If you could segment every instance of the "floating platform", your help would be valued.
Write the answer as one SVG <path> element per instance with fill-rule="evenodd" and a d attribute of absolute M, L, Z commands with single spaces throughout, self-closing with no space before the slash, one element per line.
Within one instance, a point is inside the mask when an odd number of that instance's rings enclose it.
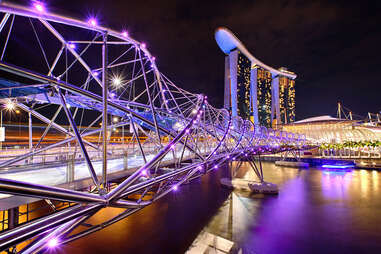
<path fill-rule="evenodd" d="M 254 193 L 269 194 L 278 194 L 279 190 L 277 185 L 272 183 L 264 182 L 257 182 L 244 179 L 237 178 L 233 179 L 226 178 L 222 178 L 220 181 L 222 185 L 227 187 L 229 188 L 242 190 L 249 191 Z"/>
<path fill-rule="evenodd" d="M 275 161 L 275 165 L 280 166 L 290 167 L 301 168 L 307 168 L 309 167 L 309 163 L 298 161 Z"/>

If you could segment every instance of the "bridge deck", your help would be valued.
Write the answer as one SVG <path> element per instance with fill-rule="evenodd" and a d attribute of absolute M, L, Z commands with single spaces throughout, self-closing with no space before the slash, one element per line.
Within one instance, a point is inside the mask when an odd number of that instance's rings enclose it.
<path fill-rule="evenodd" d="M 68 163 L 63 162 L 61 165 L 46 165 L 44 166 L 40 164 L 38 168 L 29 166 L 19 167 L 14 170 L 5 170 L 0 172 L 0 178 L 10 179 L 20 181 L 43 185 L 53 186 L 78 190 L 85 188 L 91 185 L 92 181 L 85 161 L 75 162 L 74 171 L 74 181 L 68 181 Z M 109 159 L 107 164 L 108 166 L 108 176 L 109 180 L 116 180 L 127 176 L 131 174 L 144 164 L 143 156 L 139 155 L 127 156 L 127 164 L 124 157 Z M 14 207 L 31 202 L 36 201 L 39 199 L 25 197 L 15 196 L 4 194 L 0 194 L 0 207 L 5 210 Z M 168 153 L 163 159 L 161 166 L 164 167 L 172 164 L 176 161 L 172 153 Z M 102 160 L 97 160 L 92 162 L 98 178 L 102 175 Z M 192 154 L 188 151 L 184 151 L 183 161 L 191 159 Z M 153 158 L 155 154 L 146 155 L 146 159 L 149 160 Z M 175 155 L 178 159 L 181 155 L 181 151 L 176 151 Z"/>

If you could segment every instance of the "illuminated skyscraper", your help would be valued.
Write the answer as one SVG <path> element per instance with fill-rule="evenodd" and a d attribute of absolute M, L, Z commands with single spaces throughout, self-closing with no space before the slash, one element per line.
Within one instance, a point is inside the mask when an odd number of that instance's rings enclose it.
<path fill-rule="evenodd" d="M 257 102 L 258 120 L 259 124 L 265 126 L 271 126 L 271 121 L 272 99 L 272 84 L 271 73 L 262 68 L 257 68 Z"/>
<path fill-rule="evenodd" d="M 232 112 L 233 117 L 238 115 L 244 119 L 249 119 L 256 125 L 262 125 L 268 127 L 275 127 L 279 124 L 293 122 L 295 119 L 295 73 L 289 71 L 285 68 L 275 69 L 263 63 L 250 54 L 240 41 L 226 28 L 221 28 L 216 31 L 215 37 L 218 44 L 225 54 L 225 82 L 224 107 Z"/>
<path fill-rule="evenodd" d="M 289 78 L 285 76 L 281 76 L 279 80 L 279 96 L 280 112 L 280 116 L 281 122 L 287 124 L 295 121 L 295 80 Z M 280 70 L 287 71 L 287 69 L 283 67 Z"/>
<path fill-rule="evenodd" d="M 237 74 L 237 111 L 238 115 L 245 119 L 249 119 L 251 114 L 251 107 L 250 102 L 251 104 L 250 91 L 250 77 L 251 63 L 249 59 L 245 55 L 238 51 Z"/>

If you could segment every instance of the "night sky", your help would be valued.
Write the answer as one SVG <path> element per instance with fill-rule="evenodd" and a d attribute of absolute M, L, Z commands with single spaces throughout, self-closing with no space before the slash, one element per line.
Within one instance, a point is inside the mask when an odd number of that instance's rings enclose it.
<path fill-rule="evenodd" d="M 223 99 L 224 55 L 215 42 L 214 32 L 217 27 L 224 26 L 230 29 L 246 46 L 251 53 L 265 63 L 276 68 L 284 66 L 297 74 L 296 85 L 296 119 L 302 119 L 306 117 L 328 114 L 335 116 L 337 101 L 341 101 L 343 105 L 359 115 L 365 116 L 368 111 L 376 113 L 381 110 L 381 82 L 379 66 L 381 38 L 380 1 L 272 1 L 268 0 L 258 1 L 249 0 L 237 1 L 182 1 L 146 0 L 142 1 L 110 0 L 106 1 L 84 0 L 79 1 L 51 0 L 46 2 L 50 11 L 85 20 L 91 14 L 97 14 L 101 24 L 117 30 L 127 29 L 133 38 L 146 42 L 149 49 L 156 57 L 159 69 L 181 87 L 189 91 L 208 95 L 210 103 L 222 108 Z"/>

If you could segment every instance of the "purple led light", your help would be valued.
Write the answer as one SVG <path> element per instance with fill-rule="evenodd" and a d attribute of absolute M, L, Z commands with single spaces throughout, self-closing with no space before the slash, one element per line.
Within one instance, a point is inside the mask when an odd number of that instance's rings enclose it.
<path fill-rule="evenodd" d="M 189 131 L 191 130 L 187 129 L 184 131 L 188 134 L 191 132 Z"/>
<path fill-rule="evenodd" d="M 34 5 L 34 7 L 37 11 L 43 13 L 41 12 L 45 12 L 45 8 L 43 4 L 40 2 L 35 2 Z"/>
<path fill-rule="evenodd" d="M 123 37 L 128 37 L 128 32 L 127 31 L 123 31 L 122 34 Z"/>
<path fill-rule="evenodd" d="M 90 18 L 88 21 L 88 22 L 90 25 L 95 27 L 96 25 L 97 27 L 97 20 L 94 18 Z"/>
<path fill-rule="evenodd" d="M 157 59 L 154 57 L 152 57 L 152 61 L 155 61 Z"/>
<path fill-rule="evenodd" d="M 117 97 L 116 96 L 116 95 L 113 91 L 111 94 L 110 92 L 110 97 L 113 98 Z"/>
<path fill-rule="evenodd" d="M 216 165 L 212 168 L 217 169 L 218 169 L 218 166 Z"/>
<path fill-rule="evenodd" d="M 71 49 L 75 49 L 76 47 L 76 45 L 72 43 L 69 43 L 68 45 Z"/>
<path fill-rule="evenodd" d="M 339 169 L 352 168 L 355 166 L 353 165 L 334 165 L 326 164 L 321 166 L 324 168 L 335 168 Z"/>
<path fill-rule="evenodd" d="M 49 248 L 54 248 L 59 245 L 59 242 L 57 238 L 53 238 L 49 240 L 47 245 L 48 245 Z"/>
<path fill-rule="evenodd" d="M 175 144 L 173 144 L 169 147 L 173 150 L 175 149 Z"/>
<path fill-rule="evenodd" d="M 144 43 L 142 43 L 141 46 L 142 48 L 146 48 L 146 44 Z"/>
<path fill-rule="evenodd" d="M 228 159 L 231 157 L 228 155 L 225 157 Z"/>
<path fill-rule="evenodd" d="M 202 166 L 198 166 L 197 168 L 198 170 L 202 170 Z"/>
<path fill-rule="evenodd" d="M 100 72 L 94 71 L 93 74 L 94 76 L 98 77 L 99 73 Z"/>
<path fill-rule="evenodd" d="M 179 186 L 175 185 L 171 188 L 175 191 L 179 190 L 178 189 L 178 187 Z"/>
<path fill-rule="evenodd" d="M 141 174 L 142 175 L 147 176 L 147 170 L 146 169 L 142 171 Z"/>

